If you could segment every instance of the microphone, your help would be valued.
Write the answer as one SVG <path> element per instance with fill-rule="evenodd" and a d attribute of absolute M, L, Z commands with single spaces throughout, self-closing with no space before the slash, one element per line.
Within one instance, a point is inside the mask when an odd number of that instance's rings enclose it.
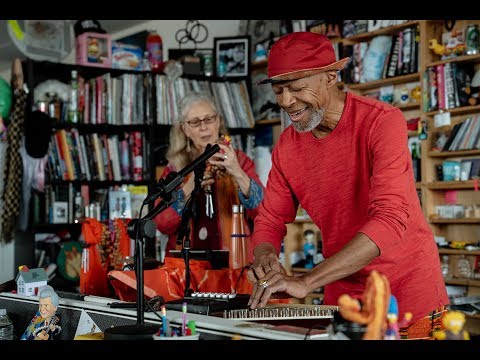
<path fill-rule="evenodd" d="M 159 197 L 165 197 L 181 184 L 185 177 L 197 167 L 203 163 L 207 160 L 214 154 L 220 150 L 219 144 L 212 145 L 208 144 L 204 152 L 198 157 L 182 169 L 178 173 L 174 171 L 168 174 L 165 178 L 161 179 L 157 182 L 156 187 L 160 190 L 157 192 L 155 192 L 147 196 L 143 203 L 144 205 L 149 203 L 153 201 Z"/>

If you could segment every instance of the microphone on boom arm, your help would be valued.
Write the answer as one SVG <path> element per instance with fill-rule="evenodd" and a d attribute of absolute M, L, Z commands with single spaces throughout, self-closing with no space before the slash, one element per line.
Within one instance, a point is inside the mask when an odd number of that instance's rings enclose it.
<path fill-rule="evenodd" d="M 191 172 L 198 166 L 203 163 L 207 160 L 214 154 L 220 150 L 218 143 L 212 146 L 208 144 L 204 152 L 181 170 L 178 172 L 172 172 L 168 174 L 165 178 L 159 180 L 155 186 L 158 191 L 154 192 L 146 197 L 143 204 L 147 204 L 155 200 L 160 197 L 169 197 L 172 191 L 176 189 L 182 182 L 187 175 Z"/>

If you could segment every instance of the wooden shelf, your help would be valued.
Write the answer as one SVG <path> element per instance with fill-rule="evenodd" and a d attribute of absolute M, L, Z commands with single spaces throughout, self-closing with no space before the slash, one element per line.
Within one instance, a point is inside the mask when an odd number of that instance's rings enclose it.
<path fill-rule="evenodd" d="M 480 319 L 480 314 L 465 314 L 466 317 L 474 318 L 476 319 Z"/>
<path fill-rule="evenodd" d="M 420 108 L 420 103 L 410 103 L 406 104 L 392 104 L 401 110 L 404 111 L 415 110 L 419 110 Z"/>
<path fill-rule="evenodd" d="M 474 106 L 468 106 L 460 107 L 444 110 L 443 112 L 447 111 L 451 113 L 451 115 L 459 115 L 471 113 L 476 111 L 480 111 L 480 105 L 476 105 Z M 433 116 L 440 113 L 440 112 L 441 111 L 437 110 L 436 111 L 432 111 L 428 112 L 425 113 L 426 116 Z"/>
<path fill-rule="evenodd" d="M 421 189 L 422 187 L 422 183 L 420 182 L 416 182 L 415 185 L 416 189 Z"/>
<path fill-rule="evenodd" d="M 361 91 L 377 88 L 388 85 L 406 83 L 416 81 L 420 81 L 420 74 L 418 73 L 409 74 L 393 77 L 382 79 L 365 83 L 353 84 L 345 84 L 346 87 L 352 90 L 356 90 Z"/>
<path fill-rule="evenodd" d="M 265 119 L 259 120 L 255 122 L 255 126 L 275 125 L 281 125 L 281 119 L 279 118 L 274 118 L 272 119 Z"/>
<path fill-rule="evenodd" d="M 457 285 L 471 286 L 480 287 L 480 280 L 470 279 L 468 279 L 446 278 L 445 281 L 446 284 Z"/>
<path fill-rule="evenodd" d="M 462 189 L 474 189 L 474 181 L 470 180 L 468 181 L 440 181 L 429 183 L 427 184 L 427 188 L 433 190 L 441 190 Z"/>
<path fill-rule="evenodd" d="M 251 63 L 251 71 L 259 69 L 266 68 L 268 64 L 268 59 L 264 59 L 266 60 L 255 61 Z"/>
<path fill-rule="evenodd" d="M 344 39 L 343 42 L 344 45 L 348 45 L 357 42 L 365 41 L 377 36 L 382 35 L 388 35 L 395 34 L 404 29 L 410 27 L 420 24 L 418 20 L 414 20 L 412 21 L 408 21 L 402 24 L 385 27 L 375 31 L 358 34 Z"/>
<path fill-rule="evenodd" d="M 427 68 L 430 67 L 443 64 L 455 62 L 475 62 L 480 60 L 480 54 L 477 54 L 473 55 L 464 55 L 453 58 L 432 62 L 426 65 Z"/>
<path fill-rule="evenodd" d="M 438 250 L 439 254 L 452 255 L 471 255 L 476 256 L 480 255 L 480 250 L 471 250 L 453 249 L 439 248 Z"/>
<path fill-rule="evenodd" d="M 56 231 L 67 228 L 81 227 L 83 225 L 83 221 L 79 221 L 81 222 L 73 223 L 51 223 L 33 224 L 31 229 L 35 232 Z"/>
<path fill-rule="evenodd" d="M 476 150 L 472 150 L 452 151 L 445 151 L 441 152 L 437 151 L 432 151 L 428 152 L 428 156 L 433 157 L 439 158 L 443 158 L 461 156 L 480 155 L 480 149 L 474 149 Z"/>
<path fill-rule="evenodd" d="M 449 219 L 435 218 L 431 218 L 430 217 L 429 222 L 433 224 L 480 224 L 480 218 L 469 218 Z"/>

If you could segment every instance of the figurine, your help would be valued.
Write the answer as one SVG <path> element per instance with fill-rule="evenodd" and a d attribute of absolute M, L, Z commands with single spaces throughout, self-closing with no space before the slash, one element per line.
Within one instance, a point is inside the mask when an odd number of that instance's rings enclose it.
<path fill-rule="evenodd" d="M 366 326 L 366 330 L 362 338 L 364 340 L 383 340 L 387 327 L 387 313 L 390 306 L 391 295 L 389 282 L 386 276 L 373 269 L 368 276 L 365 289 L 360 299 L 354 298 L 347 294 L 343 294 L 338 298 L 339 312 L 344 319 L 358 324 Z"/>
<path fill-rule="evenodd" d="M 466 321 L 464 313 L 457 311 L 450 311 L 442 318 L 442 323 L 446 330 L 442 331 L 436 331 L 433 335 L 433 339 L 438 340 L 470 340 L 469 334 L 466 330 L 462 330 L 464 326 Z"/>
<path fill-rule="evenodd" d="M 99 56 L 100 58 L 98 39 L 94 38 L 89 38 L 88 41 L 87 52 L 88 62 L 96 63 L 99 62 Z"/>
<path fill-rule="evenodd" d="M 429 40 L 429 49 L 430 49 L 436 54 L 442 56 L 445 54 L 445 45 L 438 43 L 437 39 L 433 39 Z"/>
<path fill-rule="evenodd" d="M 39 288 L 39 309 L 22 336 L 20 340 L 53 340 L 61 332 L 61 327 L 57 324 L 60 322 L 60 318 L 56 314 L 59 303 L 59 296 L 50 285 L 46 285 Z"/>
<path fill-rule="evenodd" d="M 384 336 L 384 340 L 400 340 L 400 328 L 407 326 L 412 318 L 413 314 L 409 312 L 405 313 L 403 320 L 399 322 L 398 319 L 399 314 L 398 303 L 394 295 L 390 295 L 390 302 L 389 307 L 387 313 L 387 328 Z"/>
<path fill-rule="evenodd" d="M 303 235 L 304 237 L 304 246 L 303 246 L 305 258 L 305 265 L 304 267 L 308 269 L 312 269 L 314 266 L 314 257 L 316 253 L 315 242 L 315 235 L 313 231 L 311 230 L 306 230 Z"/>
<path fill-rule="evenodd" d="M 267 51 L 263 45 L 261 44 L 257 44 L 256 46 L 255 57 L 255 61 L 267 60 Z"/>

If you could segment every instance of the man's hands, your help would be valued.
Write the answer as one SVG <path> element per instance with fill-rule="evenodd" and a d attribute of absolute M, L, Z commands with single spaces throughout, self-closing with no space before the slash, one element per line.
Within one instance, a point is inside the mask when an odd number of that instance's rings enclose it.
<path fill-rule="evenodd" d="M 253 285 L 253 289 L 249 304 L 252 309 L 265 306 L 274 293 L 277 298 L 280 292 L 285 293 L 279 297 L 284 297 L 287 293 L 290 297 L 303 298 L 309 293 L 306 283 L 302 277 L 295 277 L 287 275 L 286 271 L 279 261 L 275 248 L 271 244 L 265 243 L 256 247 L 255 252 L 255 260 L 247 274 L 248 279 Z"/>
<path fill-rule="evenodd" d="M 304 298 L 309 292 L 307 285 L 305 282 L 303 277 L 299 276 L 292 276 L 271 270 L 261 279 L 254 283 L 251 298 L 250 296 L 249 304 L 252 309 L 259 307 L 264 307 L 273 294 L 277 294 L 273 297 L 282 298 L 289 297 L 300 298 Z"/>

